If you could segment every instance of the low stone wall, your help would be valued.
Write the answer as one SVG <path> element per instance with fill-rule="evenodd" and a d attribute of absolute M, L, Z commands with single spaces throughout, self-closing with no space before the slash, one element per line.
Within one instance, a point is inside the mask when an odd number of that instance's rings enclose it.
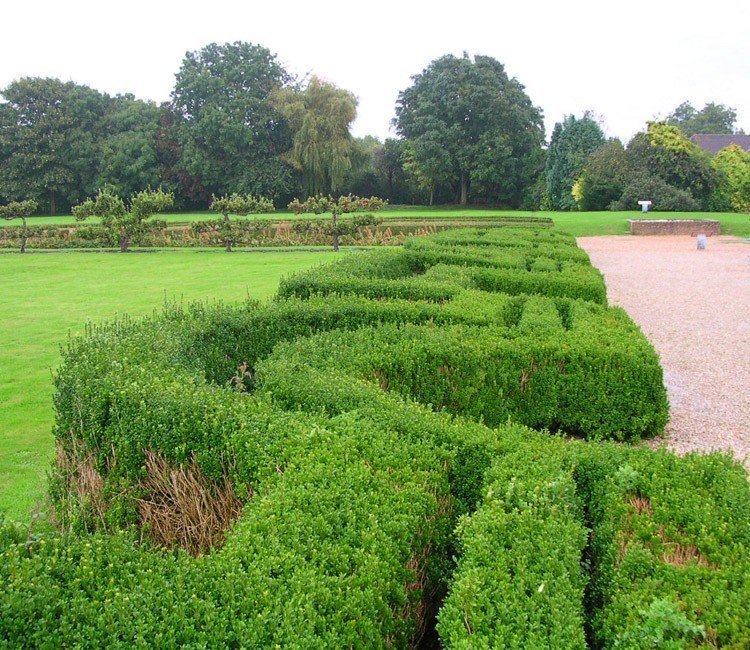
<path fill-rule="evenodd" d="M 703 234 L 711 236 L 720 234 L 720 222 L 716 220 L 694 219 L 656 219 L 652 220 L 628 220 L 631 235 L 690 235 Z"/>

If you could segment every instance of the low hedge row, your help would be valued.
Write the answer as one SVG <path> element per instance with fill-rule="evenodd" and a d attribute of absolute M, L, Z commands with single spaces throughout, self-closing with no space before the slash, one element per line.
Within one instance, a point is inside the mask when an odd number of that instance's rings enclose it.
<path fill-rule="evenodd" d="M 278 346 L 272 354 L 257 365 L 257 376 L 260 386 L 282 393 L 293 378 L 279 368 L 289 359 L 325 375 L 332 368 L 346 385 L 355 380 L 371 381 L 377 387 L 454 414 L 467 416 L 495 427 L 511 419 L 531 427 L 565 431 L 592 439 L 612 438 L 626 440 L 652 436 L 662 431 L 667 419 L 667 401 L 658 360 L 647 342 L 622 312 L 588 308 L 572 301 L 567 303 L 571 328 L 566 330 L 555 302 L 539 297 L 522 303 L 517 327 L 482 325 L 387 324 L 350 331 L 334 330 Z M 609 327 L 605 338 L 592 334 L 590 329 L 602 331 Z M 468 314 L 456 321 L 469 321 Z M 509 317 L 514 305 L 507 304 Z"/>
<path fill-rule="evenodd" d="M 750 597 L 750 496 L 745 468 L 721 454 L 677 456 L 664 451 L 607 447 L 580 449 L 577 480 L 588 510 L 588 525 L 593 529 L 589 553 L 594 568 L 589 605 L 594 612 L 591 623 L 594 638 L 605 648 L 693 647 L 750 648 L 750 627 L 746 613 Z"/>
<path fill-rule="evenodd" d="M 585 578 L 580 559 L 588 538 L 573 475 L 572 457 L 563 442 L 530 438 L 518 449 L 500 456 L 487 473 L 484 497 L 476 512 L 461 519 L 457 528 L 460 556 L 448 596 L 440 610 L 437 628 L 445 648 L 586 648 L 583 610 Z"/>
<path fill-rule="evenodd" d="M 537 294 L 575 298 L 606 304 L 606 291 L 601 274 L 589 264 L 587 259 L 555 259 L 546 251 L 540 254 L 533 248 L 503 248 L 490 256 L 474 253 L 458 246 L 451 248 L 430 245 L 416 244 L 375 256 L 364 253 L 351 256 L 342 263 L 315 269 L 281 280 L 279 296 L 304 298 L 320 294 L 352 294 L 375 298 L 425 299 L 443 301 L 456 295 L 455 287 L 475 288 L 483 291 L 510 294 Z M 528 241 L 526 230 L 500 229 L 490 230 L 491 241 L 504 241 L 514 244 Z M 561 250 L 580 250 L 563 241 L 554 247 Z"/>
<path fill-rule="evenodd" d="M 601 305 L 603 292 L 581 301 L 540 281 L 540 296 L 479 291 L 473 273 L 502 273 L 522 249 L 525 275 L 549 279 L 573 267 L 604 291 L 568 236 L 551 231 L 485 229 L 441 234 L 408 249 L 347 256 L 338 264 L 285 280 L 277 300 L 266 305 L 172 307 L 163 315 L 96 328 L 69 346 L 56 380 L 56 439 L 70 453 L 90 453 L 103 483 L 104 516 L 85 500 L 67 499 L 65 469 L 58 469 L 51 487 L 68 534 L 38 537 L 0 526 L 0 643 L 10 646 L 407 647 L 416 641 L 444 595 L 437 629 L 445 647 L 583 647 L 584 635 L 601 647 L 640 647 L 640 634 L 684 645 L 704 640 L 742 648 L 750 627 L 733 612 L 747 595 L 747 564 L 735 559 L 746 547 L 750 493 L 741 468 L 720 456 L 682 460 L 666 453 L 556 440 L 521 423 L 601 437 L 633 438 L 658 432 L 666 419 L 666 399 L 655 352 L 623 311 Z M 229 479 L 245 508 L 220 547 L 199 558 L 153 548 L 135 531 L 148 450 L 161 453 L 174 467 L 193 460 L 208 479 Z M 628 509 L 632 493 L 651 500 L 654 521 L 637 522 Z M 678 569 L 662 558 L 669 543 L 672 555 L 703 558 Z M 710 508 L 709 527 L 699 528 L 700 505 Z M 626 563 L 617 555 L 624 540 Z"/>

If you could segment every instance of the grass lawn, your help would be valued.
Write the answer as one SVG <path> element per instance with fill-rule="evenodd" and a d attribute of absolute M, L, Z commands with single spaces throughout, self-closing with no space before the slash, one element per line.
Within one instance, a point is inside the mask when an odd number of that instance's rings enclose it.
<path fill-rule="evenodd" d="M 551 217 L 559 227 L 577 236 L 624 234 L 628 233 L 627 220 L 642 217 L 642 213 L 635 211 L 609 212 L 551 212 L 544 211 L 536 212 L 449 206 L 430 207 L 422 206 L 393 206 L 379 213 L 385 219 L 421 218 L 428 219 L 465 218 L 474 220 L 507 215 Z M 750 237 L 750 215 L 733 213 L 668 213 L 652 212 L 646 218 L 698 218 L 717 219 L 721 221 L 723 234 Z M 157 216 L 172 224 L 187 223 L 216 218 L 215 214 L 208 212 L 169 214 Z M 30 224 L 71 225 L 76 223 L 71 215 L 50 217 L 34 217 L 28 220 Z M 287 211 L 267 214 L 252 215 L 248 218 L 277 220 L 281 219 L 314 218 L 316 215 L 303 215 L 297 216 Z M 2 220 L 0 226 L 19 225 L 20 220 L 8 221 Z M 95 218 L 88 221 L 94 224 Z"/>
<path fill-rule="evenodd" d="M 0 307 L 0 508 L 11 519 L 27 521 L 33 508 L 45 497 L 46 476 L 53 454 L 52 370 L 59 361 L 59 347 L 69 334 L 81 332 L 86 322 L 110 319 L 117 314 L 143 315 L 161 307 L 167 299 L 208 299 L 237 301 L 246 297 L 267 298 L 275 292 L 280 276 L 333 259 L 335 253 L 287 252 L 242 253 L 198 252 L 185 250 L 153 253 L 110 254 L 69 252 L 24 255 L 0 254 L 0 271 L 4 285 Z"/>

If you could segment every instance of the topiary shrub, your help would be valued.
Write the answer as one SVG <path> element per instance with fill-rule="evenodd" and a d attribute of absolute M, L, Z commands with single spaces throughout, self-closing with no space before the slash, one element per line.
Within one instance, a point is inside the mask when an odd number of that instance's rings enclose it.
<path fill-rule="evenodd" d="M 657 643 L 747 646 L 750 628 L 736 613 L 747 598 L 747 536 L 750 493 L 743 469 L 723 456 L 678 458 L 669 453 L 566 439 L 530 429 L 525 424 L 592 438 L 634 439 L 659 432 L 667 419 L 667 404 L 658 360 L 651 346 L 622 310 L 605 306 L 604 284 L 567 234 L 527 228 L 446 232 L 402 249 L 347 256 L 334 265 L 286 279 L 275 302 L 175 307 L 143 320 L 112 322 L 70 342 L 55 380 L 56 436 L 61 460 L 50 485 L 63 533 L 32 535 L 14 526 L 0 526 L 0 641 L 11 647 L 139 645 L 214 647 L 412 647 L 436 626 L 444 647 L 583 647 L 587 640 L 603 647 L 631 647 L 642 639 Z M 503 293 L 498 273 L 521 273 L 539 293 Z M 478 289 L 476 277 L 495 278 L 492 292 Z M 587 287 L 593 300 L 580 300 L 581 287 Z M 208 510 L 190 499 L 222 505 Z"/>

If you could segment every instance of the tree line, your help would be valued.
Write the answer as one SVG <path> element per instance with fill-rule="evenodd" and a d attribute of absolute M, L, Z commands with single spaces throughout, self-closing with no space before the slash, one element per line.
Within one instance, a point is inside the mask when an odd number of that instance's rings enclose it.
<path fill-rule="evenodd" d="M 735 110 L 711 102 L 699 111 L 686 102 L 679 106 L 664 120 L 648 122 L 645 130 L 635 134 L 626 146 L 617 138 L 607 139 L 593 115 L 587 112 L 580 118 L 568 116 L 554 128 L 547 154 L 544 189 L 539 201 L 541 207 L 557 210 L 633 210 L 641 199 L 651 199 L 655 208 L 662 211 L 750 211 L 750 154 L 737 145 L 730 145 L 712 156 L 690 140 L 689 136 L 698 133 L 733 134 L 736 117 Z"/>
<path fill-rule="evenodd" d="M 698 155 L 673 138 L 664 146 L 675 156 L 647 151 L 642 141 L 654 142 L 670 126 L 687 139 L 691 129 L 720 132 L 733 129 L 736 116 L 732 110 L 714 103 L 697 112 L 688 102 L 677 108 L 666 123 L 637 135 L 627 147 L 606 138 L 592 116 L 570 117 L 556 125 L 547 147 L 541 109 L 533 104 L 519 80 L 509 77 L 501 63 L 489 56 L 443 56 L 430 63 L 398 96 L 393 123 L 397 138 L 352 137 L 350 128 L 357 115 L 357 98 L 350 92 L 317 77 L 295 79 L 268 49 L 251 43 L 212 44 L 184 56 L 169 101 L 158 105 L 129 94 L 112 96 L 80 84 L 45 78 L 20 78 L 2 89 L 0 107 L 0 203 L 33 199 L 42 213 L 66 212 L 103 190 L 120 197 L 134 197 L 147 188 L 159 188 L 173 197 L 176 209 L 207 209 L 213 198 L 233 195 L 263 197 L 281 208 L 294 199 L 322 195 L 380 196 L 392 204 L 472 203 L 531 209 L 573 209 L 587 205 L 607 208 L 645 190 L 671 193 L 674 205 L 719 206 L 716 189 L 731 176 L 711 162 L 697 163 Z M 673 173 L 668 166 L 679 158 L 679 170 Z"/>

